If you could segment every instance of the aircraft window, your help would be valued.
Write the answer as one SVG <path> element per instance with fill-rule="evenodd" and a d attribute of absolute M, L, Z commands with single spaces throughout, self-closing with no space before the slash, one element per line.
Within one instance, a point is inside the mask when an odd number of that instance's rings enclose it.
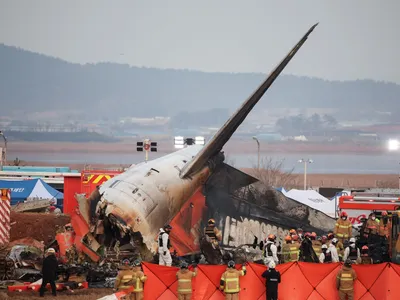
<path fill-rule="evenodd" d="M 132 194 L 135 194 L 138 190 L 138 188 L 135 188 L 132 192 Z"/>
<path fill-rule="evenodd" d="M 110 187 L 111 189 L 113 187 L 121 181 L 119 180 L 117 180 L 111 184 Z"/>

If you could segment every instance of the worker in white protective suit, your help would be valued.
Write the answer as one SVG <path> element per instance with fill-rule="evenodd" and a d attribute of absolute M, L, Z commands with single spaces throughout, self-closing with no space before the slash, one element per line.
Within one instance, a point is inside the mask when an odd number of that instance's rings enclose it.
<path fill-rule="evenodd" d="M 344 256 L 343 260 L 346 261 L 347 259 L 351 260 L 353 264 L 356 263 L 358 263 L 357 264 L 361 262 L 361 257 L 360 250 L 357 246 L 356 248 L 356 242 L 355 238 L 350 238 L 349 242 L 349 246 L 347 247 L 346 248 L 344 252 Z"/>
<path fill-rule="evenodd" d="M 266 265 L 268 266 L 271 261 L 273 261 L 276 265 L 280 262 L 279 261 L 277 254 L 277 246 L 275 245 L 276 237 L 274 234 L 270 234 L 264 246 L 263 253 L 265 266 Z"/>
<path fill-rule="evenodd" d="M 339 259 L 338 252 L 336 246 L 338 244 L 338 240 L 337 238 L 333 238 L 328 248 L 329 252 L 330 251 L 332 259 L 332 262 L 335 263 L 340 261 Z"/>
<path fill-rule="evenodd" d="M 159 261 L 159 265 L 167 266 L 171 266 L 172 264 L 172 259 L 170 251 L 170 247 L 171 247 L 169 235 L 172 228 L 170 225 L 166 225 L 162 228 L 160 228 L 160 232 L 158 238 L 158 245 Z"/>

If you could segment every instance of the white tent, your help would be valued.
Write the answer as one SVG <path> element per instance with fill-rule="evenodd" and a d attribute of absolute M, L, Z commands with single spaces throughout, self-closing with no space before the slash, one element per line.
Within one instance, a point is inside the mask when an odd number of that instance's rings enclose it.
<path fill-rule="evenodd" d="M 329 216 L 333 218 L 335 217 L 335 201 L 332 201 L 324 197 L 314 190 L 301 190 L 293 189 L 285 193 L 285 196 L 296 201 L 306 205 L 312 208 L 324 213 Z"/>

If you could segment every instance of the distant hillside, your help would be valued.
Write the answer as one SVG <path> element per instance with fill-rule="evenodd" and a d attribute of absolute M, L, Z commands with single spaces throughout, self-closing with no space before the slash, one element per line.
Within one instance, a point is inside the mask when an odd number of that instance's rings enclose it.
<path fill-rule="evenodd" d="M 119 139 L 112 137 L 106 136 L 98 133 L 92 132 L 36 132 L 7 131 L 5 134 L 7 137 L 8 141 L 16 141 L 39 142 L 82 142 L 86 143 L 91 142 L 114 143 L 119 141 Z"/>
<path fill-rule="evenodd" d="M 181 111 L 194 111 L 218 108 L 234 110 L 264 78 L 264 74 L 243 74 L 209 73 L 181 70 L 162 70 L 158 69 L 130 67 L 126 65 L 107 63 L 80 65 L 11 47 L 0 44 L 0 104 L 8 110 L 29 112 L 36 111 L 62 110 L 73 108 L 101 118 L 127 116 L 173 116 Z M 268 101 L 261 101 L 256 109 L 296 107 L 301 108 L 338 108 L 356 114 L 360 108 L 383 111 L 400 110 L 400 86 L 392 83 L 385 83 L 365 80 L 346 82 L 333 82 L 312 78 L 284 75 L 277 80 L 268 94 Z"/>

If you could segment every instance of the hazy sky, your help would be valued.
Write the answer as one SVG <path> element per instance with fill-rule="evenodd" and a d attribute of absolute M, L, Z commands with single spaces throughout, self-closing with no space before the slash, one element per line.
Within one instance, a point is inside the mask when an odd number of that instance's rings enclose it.
<path fill-rule="evenodd" d="M 319 21 L 319 25 L 284 73 L 343 80 L 369 78 L 400 83 L 400 65 L 398 57 L 400 42 L 400 0 L 294 0 L 290 1 L 246 0 L 204 0 L 200 1 L 178 0 L 107 1 L 99 0 L 76 1 L 32 0 L 0 0 L 0 43 L 11 45 L 81 63 L 107 61 L 126 63 L 131 65 L 211 71 L 248 72 L 269 72 L 308 29 L 313 24 Z"/>

